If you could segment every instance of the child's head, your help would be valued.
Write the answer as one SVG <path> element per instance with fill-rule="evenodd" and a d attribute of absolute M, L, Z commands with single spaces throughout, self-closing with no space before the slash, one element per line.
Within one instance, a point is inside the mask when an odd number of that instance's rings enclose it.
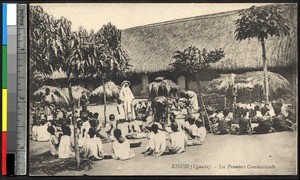
<path fill-rule="evenodd" d="M 89 112 L 88 115 L 89 118 L 92 118 L 93 117 L 93 113 L 91 112 Z"/>
<path fill-rule="evenodd" d="M 254 111 L 260 111 L 260 107 L 261 106 L 257 105 L 254 107 Z"/>
<path fill-rule="evenodd" d="M 53 126 L 49 126 L 47 129 L 48 132 L 52 135 L 54 135 L 55 131 L 54 127 Z"/>
<path fill-rule="evenodd" d="M 241 116 L 244 117 L 247 115 L 247 109 L 241 108 L 240 113 Z"/>
<path fill-rule="evenodd" d="M 93 116 L 94 119 L 98 119 L 99 115 L 99 113 L 94 113 Z"/>
<path fill-rule="evenodd" d="M 96 133 L 95 129 L 94 128 L 90 128 L 88 132 L 88 133 L 90 137 L 90 138 L 94 138 L 94 137 Z"/>
<path fill-rule="evenodd" d="M 110 121 L 114 121 L 115 119 L 115 115 L 114 114 L 110 114 L 109 117 L 109 119 Z"/>
<path fill-rule="evenodd" d="M 153 131 L 156 135 L 158 132 L 158 125 L 157 124 L 153 124 L 151 127 L 152 133 Z"/>
<path fill-rule="evenodd" d="M 71 130 L 69 126 L 64 125 L 60 128 L 62 128 L 62 132 L 64 135 L 68 135 L 69 137 L 71 134 Z"/>
<path fill-rule="evenodd" d="M 71 125 L 71 120 L 72 119 L 68 118 L 66 120 L 66 125 Z"/>
<path fill-rule="evenodd" d="M 114 132 L 114 136 L 116 139 L 120 138 L 122 134 L 120 129 L 115 129 Z"/>
<path fill-rule="evenodd" d="M 189 122 L 192 126 L 195 122 L 195 118 L 191 116 L 190 118 L 189 116 Z"/>
<path fill-rule="evenodd" d="M 203 121 L 199 119 L 198 118 L 195 122 L 195 125 L 199 128 L 203 126 Z"/>
<path fill-rule="evenodd" d="M 121 104 L 122 102 L 119 98 L 117 101 L 118 104 Z"/>
<path fill-rule="evenodd" d="M 261 109 L 261 113 L 264 117 L 266 115 L 269 110 L 270 109 L 266 107 L 262 107 Z"/>
<path fill-rule="evenodd" d="M 41 119 L 40 124 L 42 126 L 46 124 L 46 119 Z"/>
<path fill-rule="evenodd" d="M 274 108 L 274 112 L 277 116 L 278 115 L 281 113 L 281 107 L 279 106 L 275 106 Z"/>
<path fill-rule="evenodd" d="M 176 122 L 172 122 L 171 125 L 171 129 L 173 132 L 177 132 L 178 130 L 178 123 Z"/>
<path fill-rule="evenodd" d="M 223 115 L 225 116 L 229 116 L 228 115 L 230 111 L 228 108 L 225 108 L 223 111 Z"/>

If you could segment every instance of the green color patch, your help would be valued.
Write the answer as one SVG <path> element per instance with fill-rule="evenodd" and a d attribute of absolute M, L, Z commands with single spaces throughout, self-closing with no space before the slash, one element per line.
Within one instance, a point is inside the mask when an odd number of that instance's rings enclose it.
<path fill-rule="evenodd" d="M 2 46 L 2 89 L 6 89 L 7 87 L 7 46 Z"/>

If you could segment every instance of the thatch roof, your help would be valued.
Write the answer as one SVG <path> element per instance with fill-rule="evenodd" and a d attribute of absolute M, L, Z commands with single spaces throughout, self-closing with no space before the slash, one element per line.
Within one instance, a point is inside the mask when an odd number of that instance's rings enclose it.
<path fill-rule="evenodd" d="M 119 97 L 121 87 L 115 84 L 114 82 L 110 81 L 104 84 L 105 88 L 106 95 L 110 100 L 115 99 Z M 103 85 L 102 85 L 98 87 L 90 93 L 90 102 L 94 103 L 95 102 L 99 103 L 100 102 L 102 101 L 104 94 L 104 90 Z"/>
<path fill-rule="evenodd" d="M 236 78 L 240 81 L 244 80 L 245 83 L 236 83 L 239 90 L 248 89 L 252 89 L 255 93 L 255 91 L 260 92 L 263 90 L 264 84 L 264 72 L 262 71 L 256 71 L 254 72 L 249 72 L 242 74 L 237 75 Z M 282 76 L 276 73 L 270 72 L 267 73 L 269 88 L 270 97 L 275 98 L 281 97 L 282 95 L 291 94 L 291 88 L 290 84 L 287 79 L 286 79 Z M 226 94 L 227 91 L 230 87 L 230 82 L 231 74 L 221 74 L 221 76 L 220 77 L 213 80 L 206 86 L 205 90 L 210 93 L 217 93 Z"/>
<path fill-rule="evenodd" d="M 208 50 L 212 50 L 216 48 L 223 48 L 226 56 L 220 61 L 212 65 L 213 69 L 231 70 L 244 69 L 255 69 L 262 68 L 261 47 L 257 39 L 245 40 L 240 42 L 235 40 L 235 36 L 234 32 L 236 28 L 234 21 L 239 18 L 238 11 L 231 11 L 222 13 L 188 18 L 143 26 L 130 28 L 126 29 L 122 31 L 122 46 L 129 56 L 131 60 L 132 67 L 131 71 L 139 73 L 142 72 L 156 72 L 170 69 L 171 58 L 175 51 L 184 49 L 192 45 L 200 49 L 205 48 Z M 284 37 L 277 37 L 269 38 L 266 42 L 266 48 L 269 67 L 283 67 L 292 66 L 297 64 L 297 8 L 295 4 L 284 4 L 280 5 L 283 10 L 283 16 L 291 21 L 291 31 L 290 36 Z"/>
<path fill-rule="evenodd" d="M 71 87 L 72 93 L 72 95 L 75 100 L 78 101 L 82 95 L 82 92 L 86 92 L 89 97 L 90 92 L 89 90 L 83 87 L 79 86 L 73 86 Z M 63 88 L 64 91 L 68 96 L 69 94 L 68 88 Z"/>
<path fill-rule="evenodd" d="M 51 86 L 43 86 L 33 93 L 33 100 L 36 101 L 41 101 L 43 96 L 45 95 L 45 91 L 47 87 L 48 88 L 50 89 L 50 93 L 53 95 L 55 104 L 61 107 L 68 107 L 70 102 L 68 94 L 60 88 Z"/>
<path fill-rule="evenodd" d="M 179 92 L 180 88 L 178 84 L 174 83 L 173 81 L 168 79 L 164 79 L 163 77 L 158 77 L 160 78 L 156 78 L 156 81 L 152 82 L 147 85 L 148 93 L 150 97 L 165 96 L 171 95 L 175 95 Z"/>

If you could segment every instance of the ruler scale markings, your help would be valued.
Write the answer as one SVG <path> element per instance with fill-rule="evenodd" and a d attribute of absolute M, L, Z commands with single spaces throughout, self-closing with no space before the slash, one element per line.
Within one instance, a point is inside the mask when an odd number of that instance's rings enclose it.
<path fill-rule="evenodd" d="M 26 156 L 27 142 L 27 106 L 23 104 L 27 103 L 27 46 L 27 9 L 27 5 L 22 4 L 18 4 L 17 9 L 18 12 L 17 17 L 18 32 L 17 51 L 17 109 L 18 110 L 17 117 L 17 147 L 16 152 L 17 150 L 16 167 L 16 175 L 25 175 L 27 170 Z"/>

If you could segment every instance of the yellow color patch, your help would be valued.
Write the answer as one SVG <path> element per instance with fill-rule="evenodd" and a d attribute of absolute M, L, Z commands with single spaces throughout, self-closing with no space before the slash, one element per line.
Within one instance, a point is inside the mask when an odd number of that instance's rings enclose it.
<path fill-rule="evenodd" d="M 7 89 L 2 89 L 2 132 L 6 132 L 7 130 L 7 112 L 8 114 L 7 109 Z"/>

